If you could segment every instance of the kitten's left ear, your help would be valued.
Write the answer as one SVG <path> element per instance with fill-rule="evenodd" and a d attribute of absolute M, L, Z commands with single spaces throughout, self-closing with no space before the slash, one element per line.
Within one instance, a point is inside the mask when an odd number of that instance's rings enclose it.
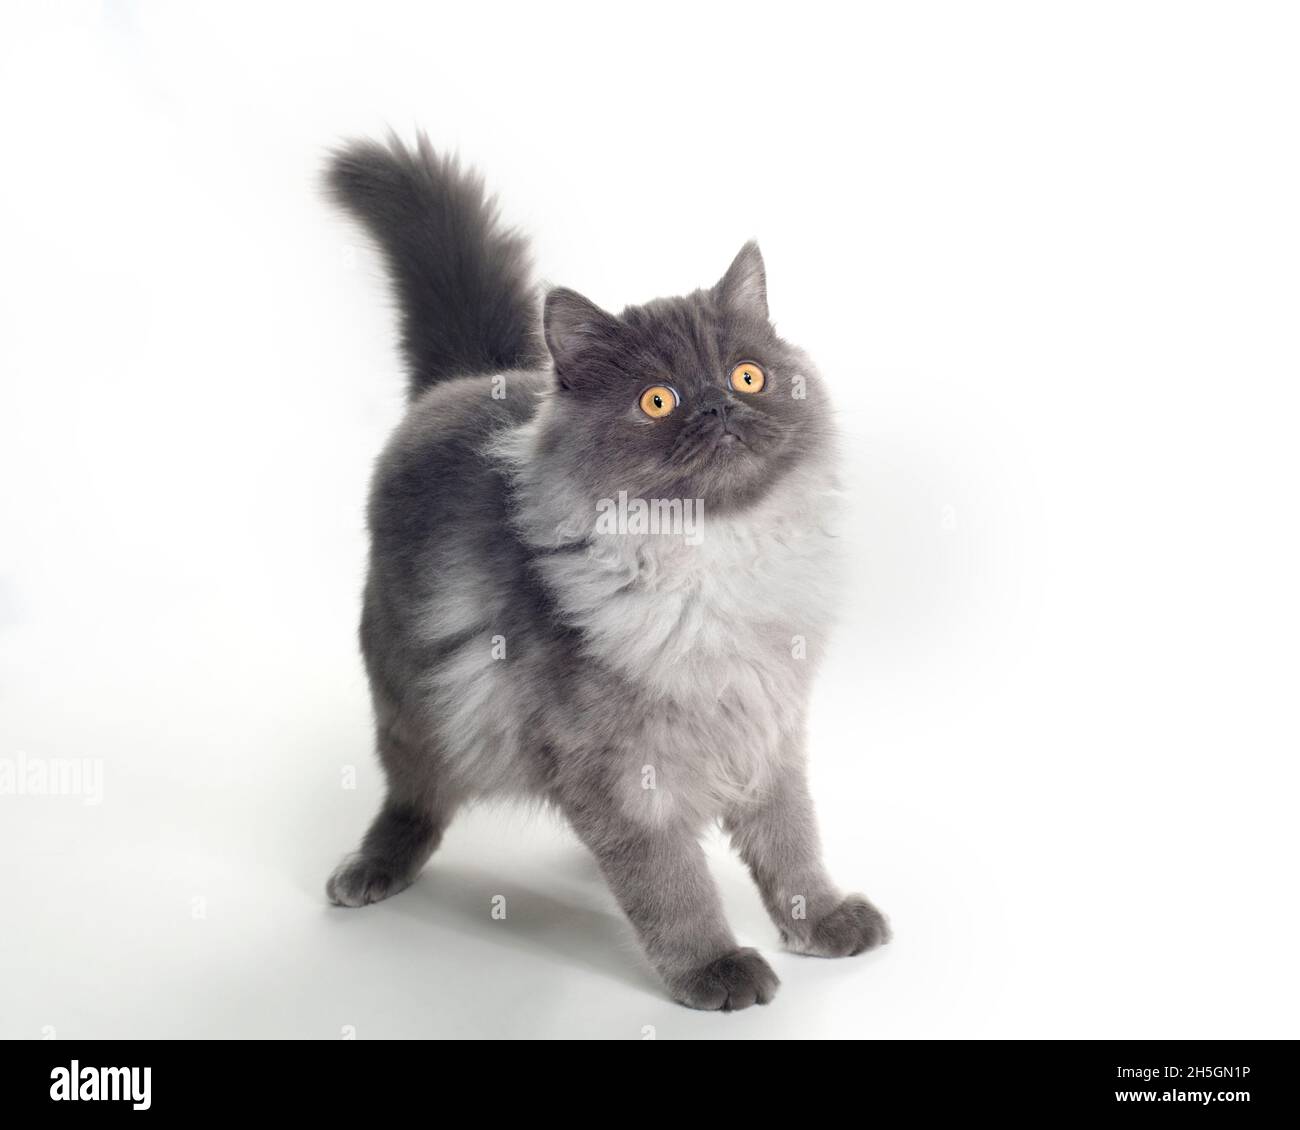
<path fill-rule="evenodd" d="M 714 290 L 722 302 L 734 310 L 746 313 L 766 321 L 768 316 L 766 277 L 763 259 L 757 243 L 751 240 L 744 245 Z"/>

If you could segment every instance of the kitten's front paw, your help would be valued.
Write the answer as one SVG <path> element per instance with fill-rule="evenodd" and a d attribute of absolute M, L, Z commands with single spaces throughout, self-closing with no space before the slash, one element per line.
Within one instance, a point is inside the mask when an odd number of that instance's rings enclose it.
<path fill-rule="evenodd" d="M 825 957 L 853 956 L 890 942 L 891 934 L 887 918 L 861 895 L 851 895 L 814 925 L 807 940 L 796 947 L 802 953 Z"/>
<path fill-rule="evenodd" d="M 698 1009 L 732 1011 L 770 1002 L 779 984 L 779 979 L 765 960 L 753 948 L 742 948 L 718 958 L 677 980 L 671 987 L 675 999 L 689 1007 Z"/>
<path fill-rule="evenodd" d="M 382 864 L 372 859 L 358 855 L 345 858 L 336 869 L 327 882 L 326 889 L 327 896 L 332 903 L 339 906 L 358 907 L 380 901 L 410 886 L 411 879 L 396 875 Z"/>

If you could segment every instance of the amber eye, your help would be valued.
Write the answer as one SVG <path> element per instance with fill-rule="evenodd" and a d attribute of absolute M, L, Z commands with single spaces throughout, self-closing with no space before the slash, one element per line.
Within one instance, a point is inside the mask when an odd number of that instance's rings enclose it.
<path fill-rule="evenodd" d="M 648 416 L 656 419 L 664 417 L 671 413 L 677 406 L 678 400 L 676 393 L 668 386 L 656 385 L 646 389 L 641 395 L 639 403 L 642 411 Z"/>
<path fill-rule="evenodd" d="M 749 393 L 757 393 L 763 389 L 765 382 L 765 376 L 761 368 L 752 363 L 743 363 L 736 366 L 731 372 L 730 381 L 732 388 L 738 392 Z"/>

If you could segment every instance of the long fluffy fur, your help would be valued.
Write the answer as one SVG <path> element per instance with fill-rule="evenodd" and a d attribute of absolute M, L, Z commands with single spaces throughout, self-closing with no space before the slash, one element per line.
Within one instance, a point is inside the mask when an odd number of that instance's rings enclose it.
<path fill-rule="evenodd" d="M 500 230 L 479 182 L 437 157 L 422 138 L 416 152 L 362 143 L 342 151 L 330 173 L 337 198 L 375 234 L 392 267 L 412 370 L 414 401 L 378 463 L 370 506 L 371 555 L 361 633 L 389 794 L 357 854 L 345 860 L 328 883 L 331 900 L 356 907 L 386 897 L 414 880 L 460 806 L 490 796 L 542 798 L 560 810 L 594 854 L 651 960 L 676 998 L 697 1008 L 739 1008 L 771 998 L 776 974 L 731 934 L 697 838 L 716 819 L 730 830 L 788 947 L 829 957 L 855 953 L 887 940 L 885 919 L 864 898 L 844 895 L 824 870 L 804 774 L 804 729 L 811 679 L 834 612 L 835 448 L 827 393 L 808 357 L 778 336 L 768 317 L 761 254 L 748 244 L 716 287 L 608 314 L 572 291 L 552 291 L 542 313 L 547 358 L 538 354 L 521 242 Z M 707 502 L 703 540 L 601 528 L 598 505 L 622 497 Z M 669 419 L 651 421 L 634 406 L 651 380 L 670 383 L 681 406 Z M 748 397 L 727 382 L 738 359 L 764 367 L 765 393 Z"/>
<path fill-rule="evenodd" d="M 402 344 L 408 364 L 411 398 L 445 378 L 537 366 L 544 358 L 537 325 L 537 304 L 525 239 L 500 225 L 495 201 L 486 196 L 481 177 L 460 168 L 455 157 L 437 155 L 423 133 L 412 151 L 393 135 L 386 145 L 370 141 L 353 142 L 335 153 L 327 171 L 327 185 L 333 200 L 363 224 L 385 257 L 402 320 Z"/>

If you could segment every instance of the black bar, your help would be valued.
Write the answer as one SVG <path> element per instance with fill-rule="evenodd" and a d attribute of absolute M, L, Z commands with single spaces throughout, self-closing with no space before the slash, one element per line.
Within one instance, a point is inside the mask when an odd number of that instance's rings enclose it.
<path fill-rule="evenodd" d="M 526 1117 L 545 1117 L 548 1105 L 569 1100 L 593 1115 L 600 1109 L 586 1104 L 604 1096 L 637 1098 L 633 1109 L 673 1111 L 685 1097 L 717 1087 L 768 1103 L 816 1108 L 897 1103 L 910 1115 L 1032 1113 L 1047 1117 L 1136 1110 L 1143 1119 L 1178 1111 L 1217 1121 L 1292 1115 L 1296 1084 L 1295 1041 L 959 1041 L 867 1042 L 840 1048 L 785 1042 L 778 1048 L 752 1042 L 675 1051 L 671 1048 L 499 1048 L 413 1041 L 64 1041 L 6 1043 L 0 1068 L 6 1113 L 16 1110 L 38 1117 L 163 1116 L 243 1116 L 267 1112 L 318 1113 L 326 1117 L 365 1116 L 429 1101 L 431 1121 L 473 1099 L 486 1100 L 493 1115 L 517 1102 Z M 68 1097 L 74 1062 L 82 1097 Z M 137 1073 L 102 1073 L 102 1068 L 137 1068 Z M 102 1086 L 120 1097 L 90 1098 Z"/>

